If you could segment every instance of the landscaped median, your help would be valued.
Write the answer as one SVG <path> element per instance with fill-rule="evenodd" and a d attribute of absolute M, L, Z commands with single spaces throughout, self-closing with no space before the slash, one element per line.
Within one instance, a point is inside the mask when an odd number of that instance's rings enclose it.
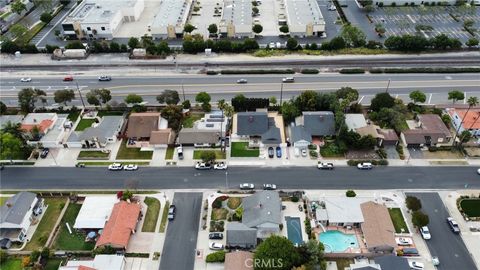
<path fill-rule="evenodd" d="M 253 149 L 248 147 L 248 142 L 232 142 L 231 145 L 231 157 L 258 157 L 259 155 L 259 151 L 258 147 Z"/>
<path fill-rule="evenodd" d="M 159 232 L 162 233 L 164 233 L 166 228 L 166 224 L 168 219 L 168 213 L 170 205 L 171 204 L 167 201 L 164 207 L 164 209 L 162 215 L 161 223 L 159 228 Z"/>

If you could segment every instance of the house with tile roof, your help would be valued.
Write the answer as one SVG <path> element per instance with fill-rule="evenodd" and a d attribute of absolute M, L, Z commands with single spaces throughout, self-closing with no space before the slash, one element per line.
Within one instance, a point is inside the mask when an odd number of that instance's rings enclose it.
<path fill-rule="evenodd" d="M 124 270 L 126 265 L 126 258 L 122 255 L 108 255 L 100 254 L 95 256 L 94 260 L 69 260 L 65 266 L 60 266 L 58 270 Z"/>
<path fill-rule="evenodd" d="M 71 127 L 68 123 L 69 123 L 67 114 L 48 113 L 30 113 L 21 121 L 21 128 L 26 134 L 30 134 L 30 139 L 26 142 L 30 145 L 35 146 L 40 145 L 41 147 L 56 148 L 64 148 L 64 141 L 66 141 L 67 133 L 66 131 Z M 34 129 L 38 129 L 38 138 L 33 137 L 34 133 L 32 132 Z"/>
<path fill-rule="evenodd" d="M 456 129 L 460 135 L 463 131 L 467 130 L 474 136 L 480 136 L 480 109 L 471 109 L 469 110 L 465 109 L 451 108 L 447 108 L 446 111 L 450 117 L 454 129 Z"/>
<path fill-rule="evenodd" d="M 408 147 L 426 147 L 447 145 L 447 146 L 452 144 L 452 135 L 450 131 L 446 126 L 438 115 L 434 114 L 421 114 L 423 115 L 418 115 L 414 121 L 407 121 L 407 124 L 409 124 L 409 129 L 402 132 L 400 135 L 402 142 Z"/>
<path fill-rule="evenodd" d="M 140 113 L 131 113 L 128 119 L 128 124 L 126 132 L 126 136 L 128 137 L 127 147 L 145 148 L 166 147 L 169 145 L 174 143 L 175 139 L 175 133 L 168 126 L 168 121 L 164 118 L 163 118 L 159 112 L 142 112 Z"/>

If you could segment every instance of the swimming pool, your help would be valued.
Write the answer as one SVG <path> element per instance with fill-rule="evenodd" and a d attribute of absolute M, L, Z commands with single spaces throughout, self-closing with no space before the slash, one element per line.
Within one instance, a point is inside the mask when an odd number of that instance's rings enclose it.
<path fill-rule="evenodd" d="M 294 243 L 295 245 L 299 245 L 303 244 L 303 239 L 301 229 L 301 222 L 299 217 L 287 217 L 289 216 L 285 217 L 285 218 L 287 226 L 287 231 L 288 239 Z"/>
<path fill-rule="evenodd" d="M 331 230 L 319 234 L 319 241 L 323 243 L 325 247 L 325 252 L 345 252 L 349 248 L 358 248 L 359 246 L 355 234 L 345 234 L 337 230 Z"/>

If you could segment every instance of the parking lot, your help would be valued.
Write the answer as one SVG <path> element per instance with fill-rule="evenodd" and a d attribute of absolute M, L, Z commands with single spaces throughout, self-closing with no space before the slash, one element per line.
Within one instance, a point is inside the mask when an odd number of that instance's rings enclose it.
<path fill-rule="evenodd" d="M 431 235 L 431 240 L 425 240 L 432 256 L 437 256 L 441 264 L 436 268 L 448 270 L 452 269 L 473 270 L 477 269 L 460 235 L 454 234 L 450 229 L 445 219 L 450 216 L 445 207 L 438 193 L 408 193 L 407 196 L 414 196 L 420 199 L 422 204 L 422 211 L 428 215 L 430 220 L 428 225 Z"/>

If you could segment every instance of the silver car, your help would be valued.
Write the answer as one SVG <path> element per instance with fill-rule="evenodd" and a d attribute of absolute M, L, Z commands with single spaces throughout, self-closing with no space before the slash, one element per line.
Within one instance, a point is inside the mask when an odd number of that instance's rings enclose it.
<path fill-rule="evenodd" d="M 250 183 L 244 183 L 240 184 L 240 189 L 245 190 L 253 190 L 255 188 L 254 184 Z"/>

